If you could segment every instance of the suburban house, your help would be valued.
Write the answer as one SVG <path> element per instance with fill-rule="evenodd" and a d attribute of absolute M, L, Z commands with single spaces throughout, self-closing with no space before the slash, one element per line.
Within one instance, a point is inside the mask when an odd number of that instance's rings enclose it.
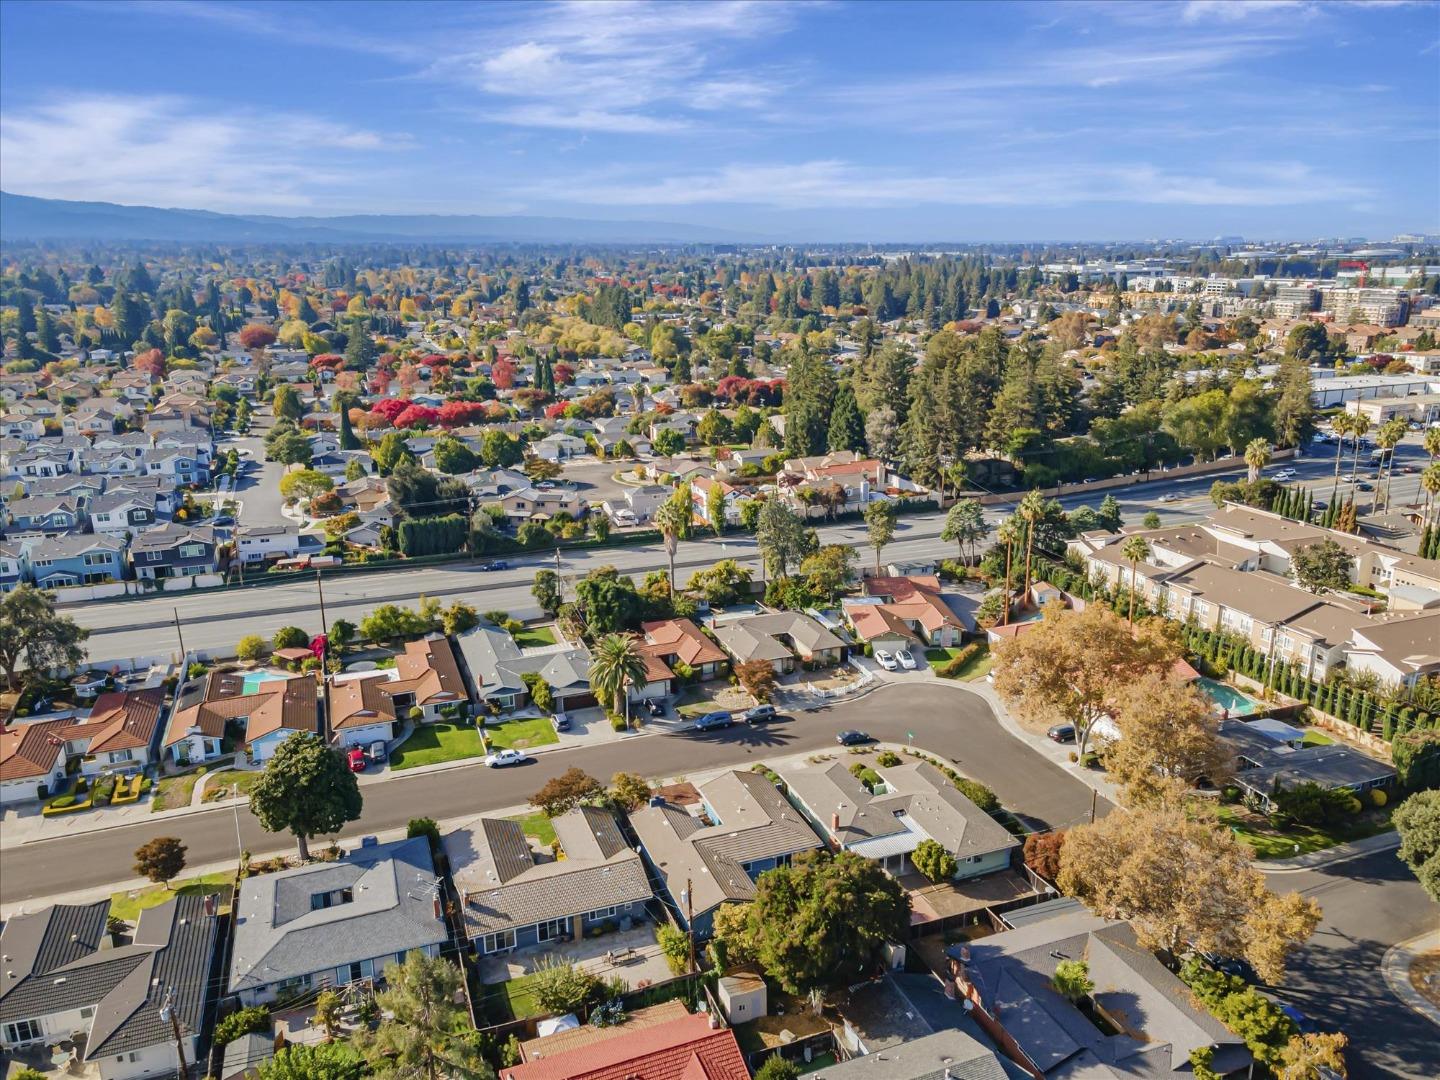
<path fill-rule="evenodd" d="M 817 667 L 833 666 L 843 659 L 846 643 L 811 617 L 799 612 L 781 611 L 747 616 L 731 621 L 717 622 L 712 628 L 715 639 L 736 664 L 761 659 L 771 662 L 777 674 L 784 675 L 795 671 L 799 663 Z"/>
<path fill-rule="evenodd" d="M 183 449 L 163 449 L 158 447 L 144 453 L 142 461 L 144 475 L 159 475 L 172 480 L 178 485 L 200 484 L 209 478 L 209 468 L 201 462 L 195 454 Z"/>
<path fill-rule="evenodd" d="M 590 656 L 587 651 L 562 645 L 522 650 L 509 633 L 491 624 L 482 622 L 478 627 L 456 638 L 478 702 L 504 711 L 520 707 L 529 700 L 529 690 L 523 678 L 525 674 L 538 674 L 551 690 L 557 710 L 576 709 L 596 705 L 596 700 L 589 681 Z"/>
<path fill-rule="evenodd" d="M 0 951 L 5 957 L 5 978 L 0 984 L 0 1048 L 84 1039 L 80 1062 L 97 1070 L 101 1080 L 122 1080 L 175 1073 L 177 1024 L 186 1061 L 196 1061 L 199 1037 L 211 1002 L 211 970 L 216 950 L 218 895 L 180 895 L 140 912 L 130 945 L 114 943 L 107 931 L 108 899 L 87 905 L 57 905 L 11 918 L 0 935 Z"/>
<path fill-rule="evenodd" d="M 437 957 L 448 939 L 441 888 L 426 836 L 385 844 L 362 845 L 337 861 L 314 863 L 285 871 L 248 877 L 242 882 L 235 906 L 232 956 L 227 990 L 247 1006 L 364 980 L 380 980 L 386 963 L 401 962 L 413 950 Z"/>
<path fill-rule="evenodd" d="M 235 530 L 236 553 L 242 563 L 250 564 L 280 559 L 297 557 L 302 551 L 298 526 L 281 524 L 277 525 L 246 525 Z"/>
<path fill-rule="evenodd" d="M 649 805 L 628 815 L 650 869 L 664 884 L 682 923 L 702 936 L 710 933 L 714 912 L 724 902 L 744 902 L 755 898 L 755 879 L 766 870 L 789 864 L 795 855 L 821 847 L 821 840 L 769 779 L 759 773 L 730 771 L 697 786 L 683 784 L 658 792 Z"/>
<path fill-rule="evenodd" d="M 522 1063 L 500 1069 L 499 1080 L 748 1080 L 749 1071 L 733 1030 L 715 1025 L 707 1014 L 695 1013 L 648 1025 L 630 1023 L 604 1028 L 588 1027 L 582 1032 L 562 1034 L 567 1048 L 558 1052 L 541 1052 L 539 1048 Z"/>
<path fill-rule="evenodd" d="M 395 657 L 395 668 L 373 672 L 347 673 L 331 677 L 330 712 L 330 742 L 341 747 L 364 746 L 376 741 L 388 741 L 396 736 L 395 724 L 409 719 L 412 708 L 421 711 L 415 722 L 432 723 L 442 718 L 446 708 L 468 714 L 469 694 L 453 648 L 447 636 L 437 635 L 406 643 L 403 651 Z"/>
<path fill-rule="evenodd" d="M 530 520 L 547 520 L 560 513 L 566 513 L 578 518 L 584 514 L 587 504 L 578 491 L 571 488 L 556 487 L 545 489 L 529 487 L 505 494 L 498 500 L 507 519 L 514 523 Z"/>
<path fill-rule="evenodd" d="M 749 489 L 728 483 L 717 476 L 698 476 L 691 481 L 691 492 L 692 512 L 695 518 L 708 524 L 713 528 L 715 523 L 710 521 L 710 506 L 711 490 L 719 489 L 723 500 L 725 525 L 736 525 L 740 523 L 739 501 L 749 494 Z"/>
<path fill-rule="evenodd" d="M 33 496 L 12 500 L 8 506 L 9 524 L 6 531 L 11 535 L 24 534 L 56 535 L 81 528 L 87 522 L 87 500 L 83 497 L 65 496 Z"/>
<path fill-rule="evenodd" d="M 163 744 L 176 763 L 200 763 L 221 755 L 228 725 L 234 725 L 236 742 L 247 747 L 256 762 L 267 761 L 276 747 L 294 732 L 317 733 L 319 725 L 315 677 L 309 674 L 294 676 L 272 672 L 210 672 L 181 686 L 176 695 Z"/>
<path fill-rule="evenodd" d="M 865 599 L 877 601 L 888 617 L 899 620 L 922 644 L 933 647 L 949 647 L 958 645 L 965 631 L 974 629 L 973 615 L 967 622 L 966 613 L 976 605 L 967 598 L 946 596 L 938 577 L 933 575 L 867 577 L 861 583 Z"/>
<path fill-rule="evenodd" d="M 873 767 L 883 782 L 872 789 L 851 773 L 843 760 L 789 767 L 781 773 L 791 800 L 834 849 L 850 851 L 878 862 L 895 877 L 915 872 L 909 856 L 922 841 L 932 838 L 957 859 L 956 881 L 1007 869 L 1019 841 L 986 812 L 978 808 L 932 765 L 919 761 L 888 767 Z"/>
<path fill-rule="evenodd" d="M 1396 779 L 1396 770 L 1387 762 L 1378 761 L 1355 749 L 1340 744 L 1297 746 L 1283 730 L 1278 731 L 1261 721 L 1222 720 L 1217 733 L 1235 752 L 1236 768 L 1233 782 L 1244 791 L 1258 798 L 1267 809 L 1274 807 L 1272 797 L 1278 788 L 1291 789 L 1306 783 L 1314 783 L 1326 790 L 1347 790 L 1356 794 L 1390 785 Z"/>
<path fill-rule="evenodd" d="M 47 797 L 66 782 L 68 757 L 64 733 L 71 727 L 73 720 L 62 720 L 33 721 L 17 724 L 0 721 L 0 805 L 28 802 Z"/>
<path fill-rule="evenodd" d="M 1427 611 L 1420 614 L 1371 619 L 1352 627 L 1345 649 L 1346 664 L 1354 672 L 1374 674 L 1384 684 L 1413 686 L 1420 678 L 1440 673 L 1440 611 Z"/>
<path fill-rule="evenodd" d="M 674 494 L 671 489 L 658 485 L 646 484 L 626 488 L 618 499 L 609 499 L 602 503 L 602 509 L 614 524 L 622 527 L 649 523 L 658 509 Z"/>
<path fill-rule="evenodd" d="M 157 521 L 157 500 L 154 494 L 129 491 L 121 488 L 96 496 L 90 503 L 91 525 L 95 532 L 122 537 L 128 537 L 154 526 Z"/>
<path fill-rule="evenodd" d="M 547 461 L 558 462 L 591 453 L 584 439 L 562 432 L 555 432 L 532 444 L 531 449 L 535 456 Z"/>
<path fill-rule="evenodd" d="M 104 693 L 97 698 L 88 716 L 82 720 L 74 721 L 64 733 L 67 755 L 81 755 L 80 771 L 89 777 L 106 771 L 135 772 L 151 764 L 155 758 L 165 695 L 163 689 L 153 688 L 137 691 Z"/>
<path fill-rule="evenodd" d="M 37 586 L 49 589 L 122 580 L 125 576 L 125 541 L 102 534 L 85 534 L 73 533 L 43 538 L 30 546 L 29 556 L 33 577 Z"/>
<path fill-rule="evenodd" d="M 641 629 L 643 640 L 639 647 L 641 652 L 657 659 L 673 673 L 677 665 L 683 665 L 691 677 L 703 683 L 728 674 L 730 657 L 689 618 L 674 618 L 643 623 Z"/>
<path fill-rule="evenodd" d="M 137 578 L 155 580 L 183 577 L 193 577 L 213 572 L 217 565 L 217 545 L 213 529 L 207 526 L 189 526 L 171 523 L 139 533 L 131 542 L 130 559 Z"/>
<path fill-rule="evenodd" d="M 1035 1076 L 1106 1078 L 1138 1077 L 1188 1080 L 1193 1074 L 1189 1055 L 1196 1050 L 1212 1050 L 1210 1068 L 1222 1077 L 1246 1075 L 1254 1065 L 1243 1040 L 1193 1000 L 1188 988 L 1136 940 L 1135 931 L 1126 923 L 1107 923 L 1067 899 L 1021 912 L 1018 927 L 947 949 L 957 988 L 969 1003 L 969 1015 L 1011 1059 Z M 1107 1026 L 1103 1028 L 1052 986 L 1057 964 L 1063 960 L 1085 961 L 1094 987 L 1089 1004 Z"/>
<path fill-rule="evenodd" d="M 20 584 L 30 581 L 29 547 L 23 542 L 0 542 L 0 594 L 8 593 Z"/>
<path fill-rule="evenodd" d="M 559 852 L 538 855 L 531 847 L 519 822 L 485 817 L 444 837 L 444 846 L 463 911 L 467 934 L 482 955 L 500 953 L 561 940 L 578 939 L 597 928 L 623 929 L 646 917 L 645 905 L 653 896 L 641 856 L 630 848 L 613 814 L 603 808 L 580 806 L 552 819 Z"/>

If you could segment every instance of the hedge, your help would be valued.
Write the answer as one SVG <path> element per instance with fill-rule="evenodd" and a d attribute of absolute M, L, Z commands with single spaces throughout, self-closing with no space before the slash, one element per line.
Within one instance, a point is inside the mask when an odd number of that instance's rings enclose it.
<path fill-rule="evenodd" d="M 973 642 L 960 648 L 951 659 L 937 669 L 936 674 L 941 677 L 948 678 L 953 678 L 983 650 L 984 644 L 980 642 Z"/>

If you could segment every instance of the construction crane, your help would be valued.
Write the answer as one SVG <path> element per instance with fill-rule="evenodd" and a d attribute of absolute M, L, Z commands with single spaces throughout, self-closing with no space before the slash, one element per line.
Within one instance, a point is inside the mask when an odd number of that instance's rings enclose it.
<path fill-rule="evenodd" d="M 1357 287 L 1363 288 L 1367 286 L 1368 274 L 1371 264 L 1362 260 L 1350 260 L 1340 262 L 1339 269 L 1344 270 L 1352 270 L 1359 269 L 1361 272 L 1357 279 Z"/>

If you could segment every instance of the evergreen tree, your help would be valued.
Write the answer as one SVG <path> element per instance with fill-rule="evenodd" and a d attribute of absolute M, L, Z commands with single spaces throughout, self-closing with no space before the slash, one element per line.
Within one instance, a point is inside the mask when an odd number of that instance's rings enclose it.
<path fill-rule="evenodd" d="M 828 450 L 833 451 L 854 451 L 864 453 L 866 445 L 864 420 L 860 413 L 852 386 L 847 382 L 842 384 L 836 396 L 828 431 Z"/>
<path fill-rule="evenodd" d="M 350 417 L 349 402 L 345 401 L 339 407 L 340 418 L 339 429 L 339 445 L 341 450 L 357 450 L 362 448 L 362 443 L 354 432 Z"/>

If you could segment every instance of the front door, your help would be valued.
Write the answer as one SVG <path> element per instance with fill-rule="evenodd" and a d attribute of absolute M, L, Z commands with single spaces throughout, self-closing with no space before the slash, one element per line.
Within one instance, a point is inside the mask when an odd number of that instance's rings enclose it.
<path fill-rule="evenodd" d="M 538 927 L 538 940 L 542 943 L 559 939 L 569 933 L 569 919 L 562 918 L 549 920 L 540 923 Z"/>

